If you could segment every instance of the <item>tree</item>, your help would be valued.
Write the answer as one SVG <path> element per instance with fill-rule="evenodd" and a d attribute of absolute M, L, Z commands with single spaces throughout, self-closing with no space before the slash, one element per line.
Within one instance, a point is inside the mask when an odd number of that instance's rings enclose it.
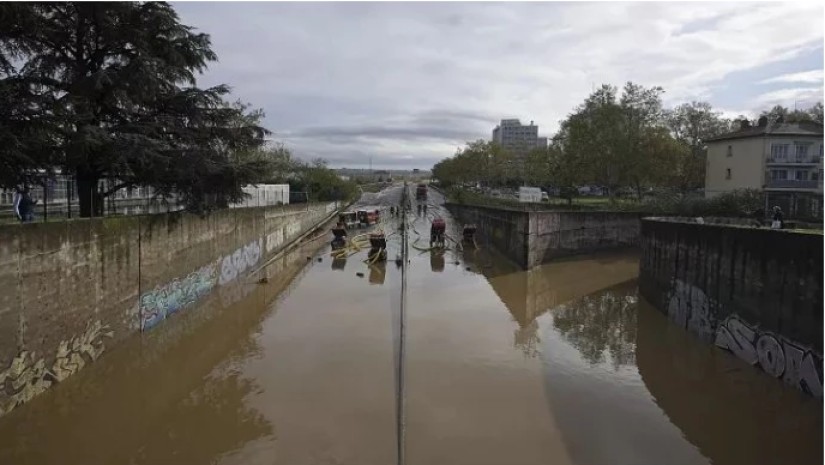
<path fill-rule="evenodd" d="M 260 171 L 260 159 L 237 154 L 262 148 L 267 131 L 259 125 L 263 113 L 224 100 L 230 90 L 225 84 L 204 90 L 195 86 L 195 75 L 216 59 L 208 36 L 180 23 L 177 15 L 168 3 L 94 3 L 69 2 L 63 3 L 0 3 L 0 88 L 25 96 L 10 115 L 2 114 L 3 134 L 25 122 L 33 125 L 25 140 L 19 139 L 9 146 L 0 146 L 0 159 L 13 160 L 11 168 L 23 173 L 59 166 L 76 177 L 82 217 L 102 214 L 103 199 L 121 188 L 140 185 L 154 186 L 161 196 L 178 195 L 189 208 L 201 211 L 242 199 L 241 188 Z M 104 190 L 101 179 L 116 179 L 119 183 Z"/>
<path fill-rule="evenodd" d="M 318 158 L 308 163 L 298 162 L 295 175 L 290 180 L 291 189 L 304 190 L 311 201 L 322 201 L 345 200 L 354 198 L 357 190 L 355 182 L 342 180 L 335 171 L 329 168 L 326 160 Z"/>
<path fill-rule="evenodd" d="M 564 149 L 568 160 L 572 158 L 577 160 L 577 165 L 583 170 L 581 180 L 607 186 L 612 197 L 616 189 L 626 181 L 625 155 L 627 139 L 623 122 L 624 116 L 623 110 L 616 100 L 616 87 L 604 85 L 599 89 L 591 94 L 563 124 L 565 131 Z"/>
<path fill-rule="evenodd" d="M 479 182 L 490 185 L 502 185 L 513 176 L 514 159 L 496 143 L 482 140 L 467 143 L 465 148 L 457 150 L 453 157 L 438 162 L 432 169 L 432 176 L 444 185 L 462 184 L 471 182 L 475 183 Z"/>
<path fill-rule="evenodd" d="M 550 181 L 552 177 L 552 171 L 551 154 L 549 148 L 538 148 L 529 152 L 525 161 L 524 180 L 532 186 L 540 186 L 547 185 Z"/>
<path fill-rule="evenodd" d="M 668 172 L 666 178 L 682 189 L 698 188 L 704 184 L 704 172 L 707 148 L 705 141 L 710 138 L 724 133 L 733 129 L 732 122 L 722 117 L 720 112 L 716 112 L 709 103 L 693 101 L 678 106 L 666 112 L 666 121 L 673 137 L 688 149 L 688 154 L 684 153 L 679 147 L 673 146 L 674 163 L 678 164 L 677 169 Z M 676 174 L 677 178 L 672 177 Z"/>
<path fill-rule="evenodd" d="M 771 110 L 763 111 L 760 116 L 766 116 L 771 124 L 775 123 L 780 117 L 785 123 L 814 122 L 818 122 L 822 125 L 822 103 L 820 102 L 807 109 L 795 109 L 791 111 L 787 108 L 778 105 L 774 106 Z"/>

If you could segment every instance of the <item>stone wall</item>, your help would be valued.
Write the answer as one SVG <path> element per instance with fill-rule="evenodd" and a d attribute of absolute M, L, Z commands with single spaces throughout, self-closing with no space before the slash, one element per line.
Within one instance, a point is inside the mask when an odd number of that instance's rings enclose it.
<path fill-rule="evenodd" d="M 296 238 L 320 225 L 335 209 L 335 204 L 300 205 L 222 210 L 204 218 L 181 213 L 70 221 L 58 223 L 13 224 L 0 226 L 0 415 L 29 400 L 52 385 L 65 379 L 96 359 L 106 350 L 136 332 L 147 331 L 175 313 L 187 309 L 218 287 L 229 292 L 233 286 Z"/>
<path fill-rule="evenodd" d="M 704 340 L 732 353 L 769 374 L 816 396 L 822 396 L 823 294 L 823 235 L 726 225 L 711 225 L 650 218 L 642 221 L 640 280 L 640 294 L 678 325 L 689 330 Z"/>
<path fill-rule="evenodd" d="M 473 206 L 449 203 L 448 207 L 455 217 L 465 223 L 475 223 L 478 228 L 478 237 L 484 242 L 490 244 L 521 267 L 528 269 L 560 257 L 605 250 L 634 247 L 638 245 L 640 226 L 640 213 L 612 212 L 531 211 L 523 211 L 498 207 Z"/>

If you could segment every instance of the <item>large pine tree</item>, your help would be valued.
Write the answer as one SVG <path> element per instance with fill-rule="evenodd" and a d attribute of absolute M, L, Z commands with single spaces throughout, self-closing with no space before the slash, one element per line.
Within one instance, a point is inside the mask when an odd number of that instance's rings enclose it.
<path fill-rule="evenodd" d="M 114 2 L 110 3 L 63 2 L 57 3 L 0 3 L 0 103 L 4 107 L 0 112 L 0 182 L 7 186 L 56 167 L 76 176 L 82 217 L 101 215 L 104 198 L 118 189 L 138 185 L 154 187 L 161 195 L 179 195 L 192 209 L 206 209 L 239 199 L 242 185 L 251 181 L 260 170 L 260 159 L 248 160 L 243 155 L 263 145 L 267 131 L 259 125 L 261 113 L 224 100 L 230 89 L 224 85 L 202 90 L 196 86 L 195 75 L 216 59 L 208 36 L 182 24 L 172 7 L 165 3 Z M 117 185 L 103 187 L 102 179 L 117 179 Z"/>

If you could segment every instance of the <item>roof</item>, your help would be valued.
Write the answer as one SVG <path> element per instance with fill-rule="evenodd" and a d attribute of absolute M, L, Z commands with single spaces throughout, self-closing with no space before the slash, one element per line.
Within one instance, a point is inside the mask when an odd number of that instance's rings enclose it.
<path fill-rule="evenodd" d="M 712 142 L 735 139 L 769 136 L 798 136 L 823 137 L 823 125 L 815 122 L 809 122 L 805 121 L 796 123 L 779 123 L 771 125 L 761 126 L 753 126 L 717 136 L 707 139 L 706 142 Z"/>

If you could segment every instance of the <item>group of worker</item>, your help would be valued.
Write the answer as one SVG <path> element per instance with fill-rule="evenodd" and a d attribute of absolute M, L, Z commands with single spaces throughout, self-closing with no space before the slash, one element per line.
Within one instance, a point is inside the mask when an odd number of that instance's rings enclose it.
<path fill-rule="evenodd" d="M 431 221 L 430 236 L 430 247 L 445 247 L 446 223 L 444 219 L 440 217 L 436 217 Z M 368 255 L 372 259 L 376 254 L 379 254 L 379 259 L 385 259 L 386 249 L 386 239 L 382 233 L 374 233 L 370 235 L 371 249 Z M 332 230 L 333 236 L 332 246 L 334 249 L 343 247 L 346 243 L 347 233 L 345 222 L 339 221 Z M 462 231 L 462 236 L 465 241 L 474 242 L 474 237 L 476 230 L 476 225 L 466 224 Z M 401 214 L 402 208 L 400 207 L 390 206 L 390 212 L 391 216 L 397 216 Z M 419 215 L 427 212 L 427 204 L 418 204 L 417 207 Z"/>

